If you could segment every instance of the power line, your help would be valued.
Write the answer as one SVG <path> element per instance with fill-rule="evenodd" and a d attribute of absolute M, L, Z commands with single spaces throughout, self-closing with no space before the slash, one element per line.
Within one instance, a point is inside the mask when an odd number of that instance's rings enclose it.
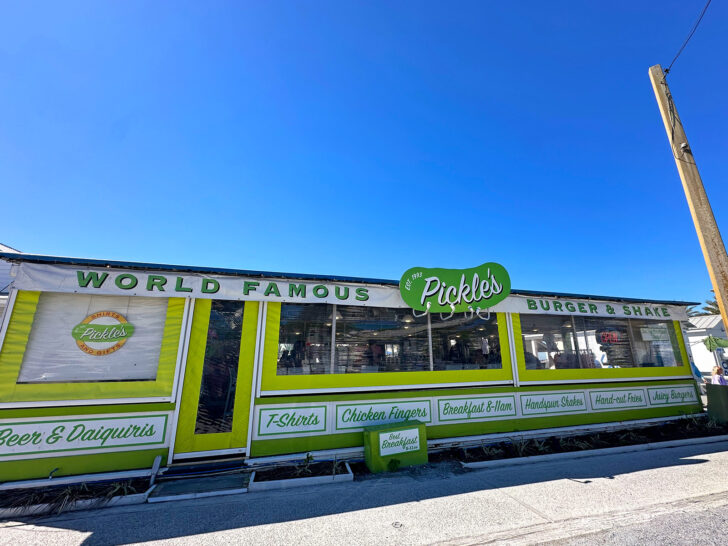
<path fill-rule="evenodd" d="M 701 12 L 699 17 L 693 26 L 690 32 L 670 64 L 664 72 L 667 74 L 669 73 L 673 65 L 681 54 L 692 37 L 696 31 L 707 9 L 711 2 L 711 0 L 707 0 L 707 1 Z"/>

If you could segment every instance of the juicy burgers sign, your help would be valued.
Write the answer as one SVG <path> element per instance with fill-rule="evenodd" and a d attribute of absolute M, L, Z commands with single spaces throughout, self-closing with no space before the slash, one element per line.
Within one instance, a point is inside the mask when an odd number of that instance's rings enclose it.
<path fill-rule="evenodd" d="M 476 311 L 491 307 L 502 301 L 510 294 L 511 288 L 510 278 L 505 268 L 499 264 L 491 262 L 470 269 L 449 269 L 414 267 L 405 272 L 399 283 L 402 299 L 414 310 L 436 312 L 457 312 Z"/>

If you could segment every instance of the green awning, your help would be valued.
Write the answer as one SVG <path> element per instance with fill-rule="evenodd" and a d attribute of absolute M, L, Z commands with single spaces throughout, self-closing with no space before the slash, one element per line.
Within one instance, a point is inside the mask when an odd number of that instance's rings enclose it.
<path fill-rule="evenodd" d="M 712 352 L 716 350 L 717 348 L 721 348 L 728 347 L 728 340 L 719 338 L 713 336 L 709 336 L 703 341 L 707 349 Z"/>

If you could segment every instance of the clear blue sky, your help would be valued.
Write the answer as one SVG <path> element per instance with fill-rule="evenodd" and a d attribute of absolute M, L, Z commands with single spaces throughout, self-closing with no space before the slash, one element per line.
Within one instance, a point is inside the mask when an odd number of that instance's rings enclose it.
<path fill-rule="evenodd" d="M 647 73 L 651 64 L 668 64 L 702 8 L 703 0 L 646 2 L 335 2 L 5 2 L 0 20 L 0 184 L 4 195 L 0 223 L 0 242 L 33 253 L 396 279 L 414 265 L 460 268 L 495 260 L 508 267 L 515 288 L 668 299 L 703 300 L 709 295 L 709 280 Z M 728 86 L 728 4 L 714 1 L 693 40 L 675 66 L 669 81 L 719 223 L 728 239 Z"/>

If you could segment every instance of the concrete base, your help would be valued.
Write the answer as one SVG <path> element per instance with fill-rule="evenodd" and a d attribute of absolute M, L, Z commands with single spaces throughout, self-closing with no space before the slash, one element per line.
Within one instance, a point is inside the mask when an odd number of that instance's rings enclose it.
<path fill-rule="evenodd" d="M 246 484 L 249 474 L 236 473 L 217 476 L 181 479 L 160 483 L 148 500 L 149 503 L 156 503 L 190 499 L 239 494 L 247 492 Z"/>
<path fill-rule="evenodd" d="M 354 476 L 348 463 L 345 463 L 347 474 L 338 474 L 330 476 L 321 476 L 259 482 L 254 481 L 256 472 L 252 473 L 248 489 L 250 491 L 258 491 L 299 487 L 317 485 L 322 485 L 353 481 Z"/>
<path fill-rule="evenodd" d="M 617 447 L 559 453 L 522 457 L 473 462 L 461 462 L 462 467 L 470 469 L 495 468 L 528 464 L 553 460 L 576 459 L 599 456 L 642 451 L 673 447 L 705 444 L 721 442 L 728 440 L 728 434 L 710 437 L 685 439 Z"/>

